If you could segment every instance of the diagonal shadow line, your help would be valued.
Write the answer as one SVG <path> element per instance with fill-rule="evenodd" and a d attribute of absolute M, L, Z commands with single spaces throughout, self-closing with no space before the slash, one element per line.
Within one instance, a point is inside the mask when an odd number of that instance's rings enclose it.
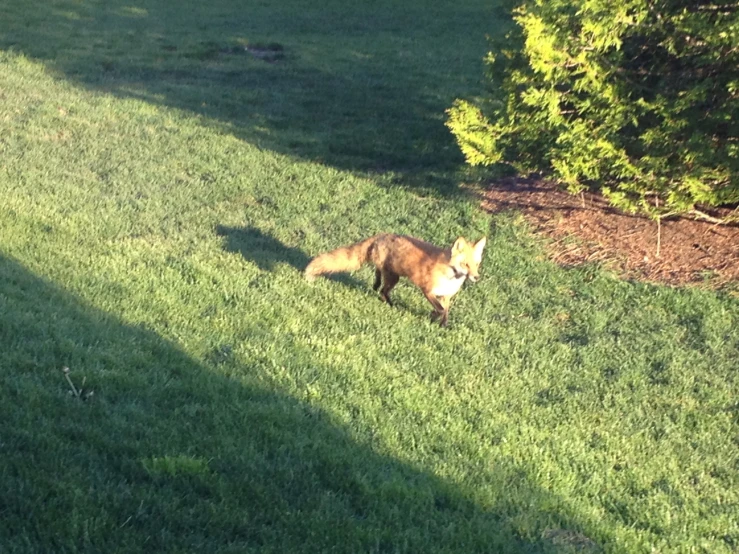
<path fill-rule="evenodd" d="M 44 62 L 49 68 L 86 87 L 125 98 L 134 98 L 195 113 L 218 125 L 225 124 L 235 137 L 271 150 L 355 172 L 387 175 L 386 186 L 402 185 L 447 196 L 459 196 L 455 174 L 464 160 L 442 119 L 453 98 L 444 98 L 456 77 L 431 77 L 421 82 L 416 68 L 427 55 L 425 51 L 410 58 L 392 53 L 355 58 L 352 64 L 317 64 L 296 45 L 286 49 L 285 59 L 273 65 L 253 59 L 251 55 L 235 56 L 237 48 L 219 32 L 239 34 L 259 20 L 262 33 L 276 33 L 281 17 L 287 27 L 295 24 L 296 18 L 280 9 L 261 8 L 228 10 L 228 3 L 192 4 L 193 16 L 179 17 L 177 4 L 147 0 L 140 1 L 135 14 L 126 0 L 67 3 L 67 13 L 49 8 L 44 0 L 3 0 L 10 5 L 0 24 L 0 49 L 12 49 Z M 343 15 L 379 33 L 405 11 L 385 14 L 372 24 L 364 22 L 360 11 L 349 10 Z M 327 36 L 346 33 L 323 20 L 320 10 L 300 9 L 311 25 L 323 25 Z M 387 78 L 389 65 L 406 69 Z M 300 42 L 304 28 L 298 25 L 293 36 Z M 417 25 L 412 11 L 405 14 L 409 25 Z M 464 14 L 472 25 L 480 19 L 471 14 Z M 434 18 L 424 23 L 435 29 Z M 381 82 L 373 88 L 367 84 Z"/>
<path fill-rule="evenodd" d="M 155 332 L 126 324 L 88 305 L 0 253 L 0 394 L 1 445 L 0 470 L 5 486 L 0 501 L 0 544 L 15 552 L 92 551 L 206 552 L 227 551 L 331 552 L 564 552 L 547 537 L 529 539 L 519 536 L 511 518 L 535 516 L 539 510 L 561 504 L 511 467 L 503 466 L 507 478 L 516 479 L 516 497 L 482 508 L 449 482 L 360 443 L 319 406 L 305 403 L 260 383 L 258 360 L 247 366 L 227 355 L 215 367 L 195 359 Z M 291 353 L 270 352 L 270 360 L 298 355 L 312 368 L 310 352 L 267 329 L 252 329 L 254 339 L 279 342 Z M 86 402 L 66 395 L 60 367 L 72 366 L 72 377 L 84 376 L 96 395 Z M 561 522 L 577 528 L 572 515 L 562 506 Z M 331 367 L 317 368 L 317 372 L 331 372 Z M 517 498 L 525 493 L 530 502 Z"/>

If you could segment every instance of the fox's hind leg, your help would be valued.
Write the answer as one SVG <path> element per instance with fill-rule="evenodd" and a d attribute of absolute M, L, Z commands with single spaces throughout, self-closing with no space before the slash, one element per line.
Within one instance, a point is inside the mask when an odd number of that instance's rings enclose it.
<path fill-rule="evenodd" d="M 381 272 L 383 284 L 380 294 L 381 298 L 390 305 L 392 306 L 392 303 L 389 297 L 389 293 L 395 286 L 399 280 L 399 275 L 393 272 L 389 271 L 383 271 Z M 376 282 L 377 284 L 377 277 Z"/>
<path fill-rule="evenodd" d="M 382 272 L 378 269 L 376 269 L 375 274 L 375 281 L 373 285 L 373 289 L 376 291 L 380 288 L 382 277 Z"/>

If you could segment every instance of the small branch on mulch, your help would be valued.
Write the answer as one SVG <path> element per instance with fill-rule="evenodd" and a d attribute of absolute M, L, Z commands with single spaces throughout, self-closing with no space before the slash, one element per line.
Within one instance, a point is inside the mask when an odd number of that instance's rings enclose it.
<path fill-rule="evenodd" d="M 705 219 L 705 220 L 718 225 L 725 225 L 731 222 L 731 218 L 729 217 L 723 219 L 714 217 L 697 209 L 694 209 L 687 212 L 699 218 Z"/>
<path fill-rule="evenodd" d="M 611 251 L 607 249 L 602 249 L 604 250 L 599 250 L 594 252 L 587 256 L 586 260 L 589 262 L 596 261 L 602 261 L 609 258 L 611 255 Z"/>

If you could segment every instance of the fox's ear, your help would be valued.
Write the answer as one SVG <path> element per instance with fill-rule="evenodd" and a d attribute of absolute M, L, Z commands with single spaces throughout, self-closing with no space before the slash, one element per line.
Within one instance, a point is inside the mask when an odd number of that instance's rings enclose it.
<path fill-rule="evenodd" d="M 486 244 L 486 237 L 481 238 L 474 246 L 474 256 L 475 260 L 479 263 L 481 261 L 484 248 Z"/>
<path fill-rule="evenodd" d="M 462 237 L 458 237 L 460 238 L 457 238 L 452 247 L 452 252 L 454 253 L 458 253 L 463 252 L 466 247 L 467 247 L 467 243 L 465 239 Z"/>

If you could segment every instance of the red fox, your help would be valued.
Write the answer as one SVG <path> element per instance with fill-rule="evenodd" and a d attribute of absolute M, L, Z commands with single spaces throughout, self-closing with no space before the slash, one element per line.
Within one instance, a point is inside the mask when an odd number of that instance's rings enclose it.
<path fill-rule="evenodd" d="M 418 286 L 433 307 L 432 319 L 438 319 L 442 327 L 446 326 L 451 298 L 457 293 L 466 279 L 474 282 L 479 279 L 479 267 L 486 242 L 485 236 L 473 245 L 460 236 L 450 248 L 444 249 L 413 237 L 390 234 L 380 234 L 359 242 L 315 257 L 305 269 L 305 276 L 310 282 L 318 275 L 357 270 L 365 263 L 371 262 L 377 268 L 373 290 L 380 290 L 381 299 L 391 305 L 389 294 L 401 276 L 405 276 Z"/>

